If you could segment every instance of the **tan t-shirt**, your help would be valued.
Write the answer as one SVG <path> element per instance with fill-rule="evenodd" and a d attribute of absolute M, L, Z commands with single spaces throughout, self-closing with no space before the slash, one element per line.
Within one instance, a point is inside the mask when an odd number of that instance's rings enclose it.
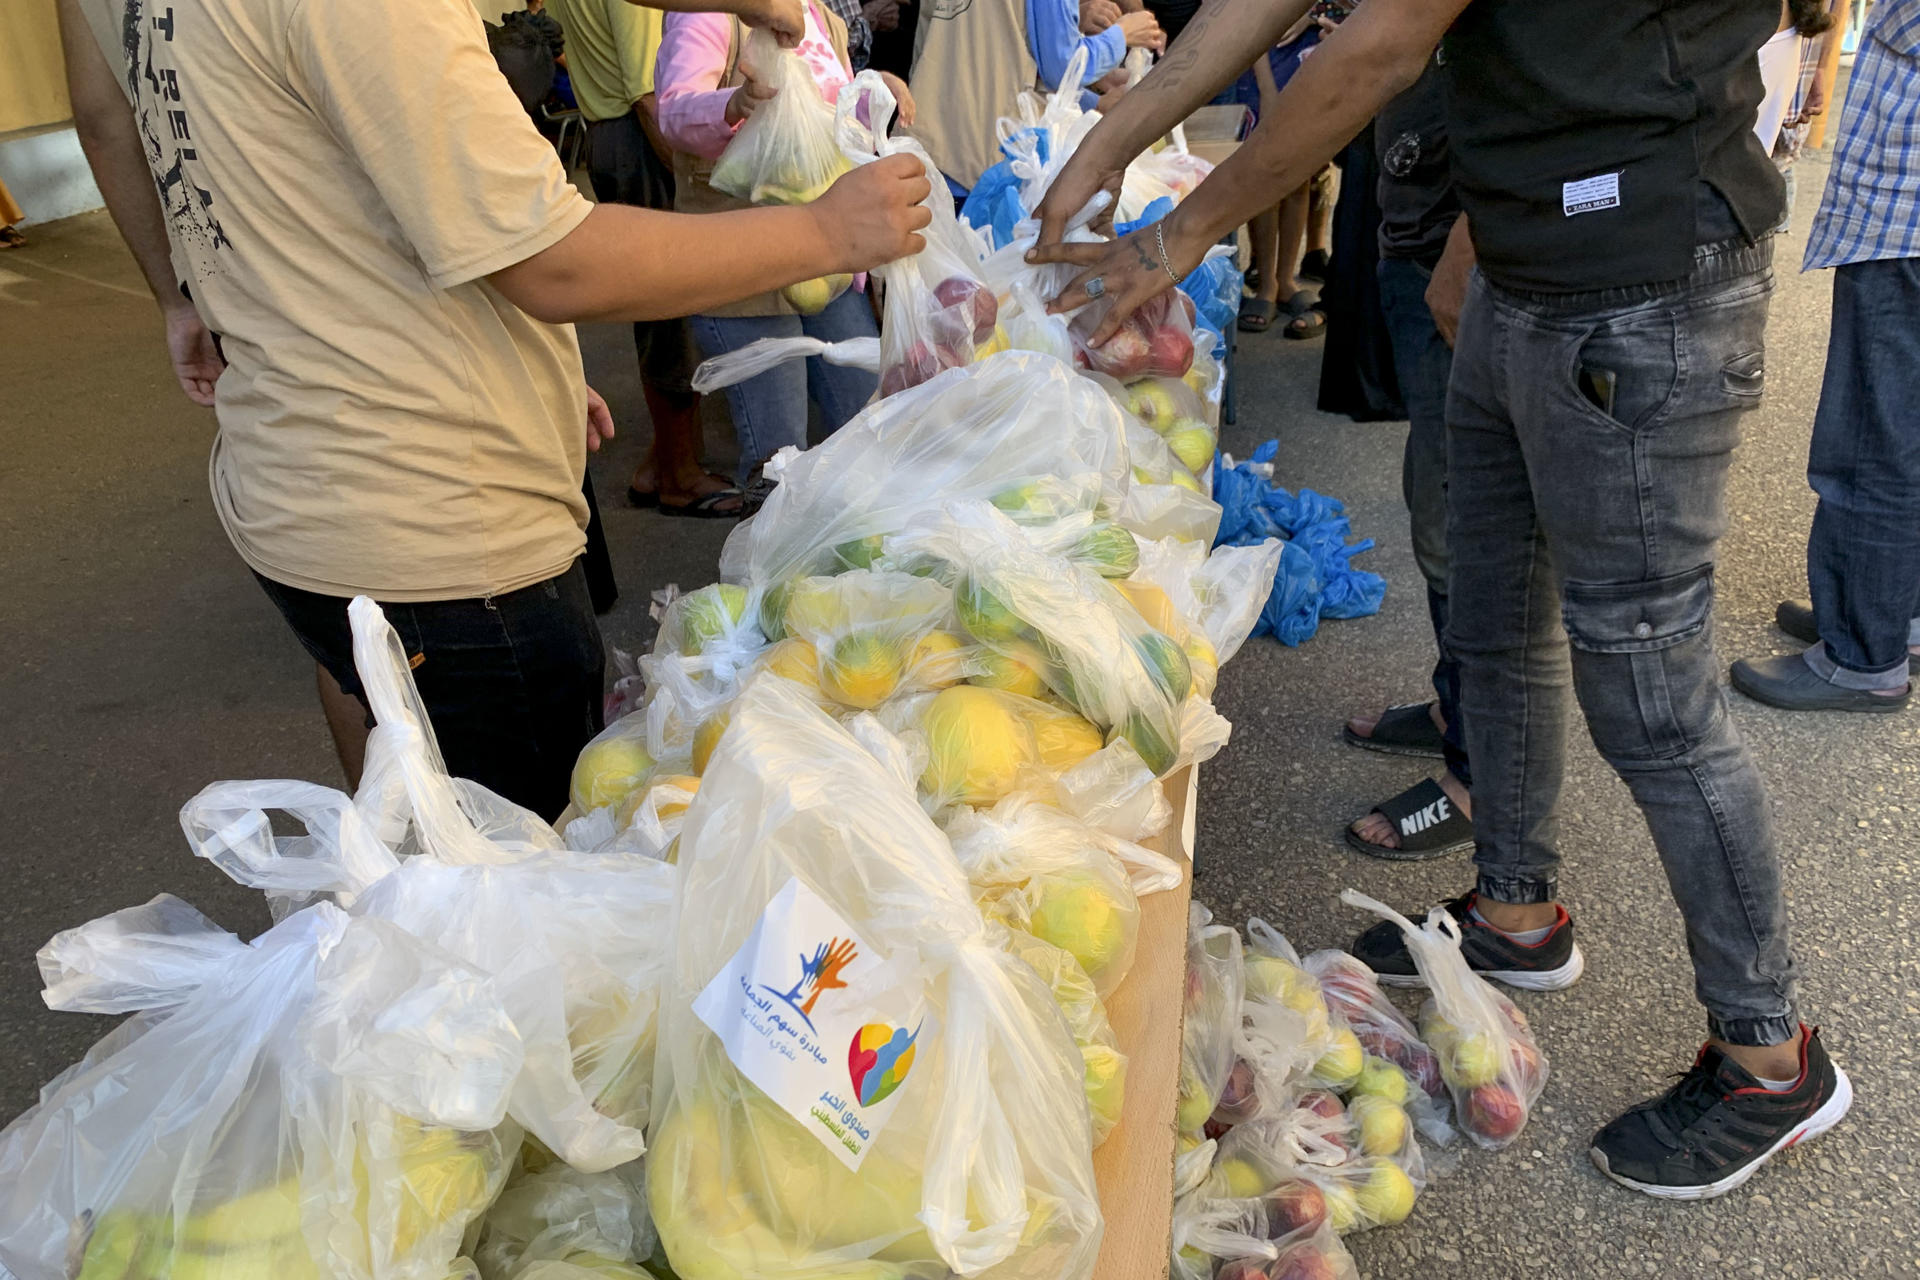
<path fill-rule="evenodd" d="M 582 550 L 585 395 L 575 331 L 525 315 L 483 278 L 563 239 L 590 211 L 498 72 L 470 0 L 82 0 L 94 33 L 128 89 L 169 221 L 177 269 L 231 365 L 217 385 L 219 431 L 210 466 L 215 505 L 236 548 L 251 567 L 275 581 L 318 592 L 405 601 L 497 595 L 563 572 Z"/>

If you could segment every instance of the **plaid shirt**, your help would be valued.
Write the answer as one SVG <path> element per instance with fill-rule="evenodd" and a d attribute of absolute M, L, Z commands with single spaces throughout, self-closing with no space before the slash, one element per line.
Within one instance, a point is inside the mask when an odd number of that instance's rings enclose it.
<path fill-rule="evenodd" d="M 1920 0 L 1876 0 L 1853 69 L 1845 103 L 1842 133 L 1802 266 L 1807 270 L 1874 260 L 1920 257 Z"/>

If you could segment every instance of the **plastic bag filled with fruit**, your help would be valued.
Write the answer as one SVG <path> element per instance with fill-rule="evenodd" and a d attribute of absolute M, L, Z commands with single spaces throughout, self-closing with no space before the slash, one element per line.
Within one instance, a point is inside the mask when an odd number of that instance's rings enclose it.
<path fill-rule="evenodd" d="M 1216 924 L 1207 908 L 1195 902 L 1190 908 L 1176 1120 L 1180 1133 L 1199 1135 L 1218 1104 L 1234 1062 L 1244 980 L 1240 937 L 1232 927 Z"/>
<path fill-rule="evenodd" d="M 1190 628 L 1186 644 L 1199 682 L 1208 667 L 1216 671 L 1238 653 L 1260 618 L 1284 545 L 1275 538 L 1245 546 L 1198 547 L 1172 538 L 1140 541 L 1140 563 L 1134 575 L 1132 595 L 1142 595 L 1141 587 L 1150 586 L 1164 595 L 1174 615 Z M 1158 625 L 1158 615 L 1134 600 L 1148 620 Z"/>
<path fill-rule="evenodd" d="M 742 694 L 683 828 L 649 1167 L 649 1203 L 669 1261 L 682 1280 L 755 1279 L 799 1274 L 996 1275 L 1084 1280 L 1094 1264 L 1102 1225 L 1092 1174 L 1083 1059 L 1039 975 L 994 940 L 944 837 L 924 814 L 904 777 L 783 681 L 757 676 Z"/>
<path fill-rule="evenodd" d="M 1401 928 L 1421 977 L 1431 994 L 1420 1010 L 1419 1033 L 1437 1058 L 1440 1073 L 1452 1095 L 1457 1123 L 1481 1146 L 1496 1149 L 1508 1145 L 1519 1135 L 1544 1087 L 1550 1067 L 1519 1008 L 1471 970 L 1461 953 L 1458 922 L 1438 907 L 1420 927 L 1384 904 L 1348 889 L 1341 900 L 1395 922 Z"/>
<path fill-rule="evenodd" d="M 486 977 L 384 921 L 355 920 L 326 902 L 297 911 L 248 945 L 175 897 L 163 896 L 56 936 L 39 954 L 49 1005 L 81 1013 L 136 1013 L 42 1091 L 40 1101 L 0 1134 L 0 1265 L 20 1280 L 104 1280 L 126 1276 L 271 1276 L 279 1280 L 438 1280 L 454 1271 L 463 1233 L 502 1184 L 510 1156 L 497 1133 L 521 1059 L 520 1042 Z"/>
<path fill-rule="evenodd" d="M 835 109 L 824 100 L 806 61 L 797 51 L 781 49 L 769 29 L 757 28 L 748 33 L 739 61 L 757 82 L 775 93 L 743 122 L 715 162 L 709 182 L 716 190 L 759 204 L 805 205 L 820 197 L 851 165 L 841 150 L 835 132 Z"/>
<path fill-rule="evenodd" d="M 1092 1141 L 1096 1147 L 1108 1137 L 1120 1119 L 1125 1093 L 1126 1056 L 1120 1051 L 1105 1008 L 1094 985 L 1079 961 L 1070 953 L 1021 929 L 989 930 L 1009 951 L 1032 967 L 1046 983 L 1080 1051 L 1084 1065 L 1083 1084 L 1092 1127 Z"/>
<path fill-rule="evenodd" d="M 883 398 L 922 383 L 947 369 L 961 367 L 1008 347 L 1006 335 L 998 329 L 998 299 L 980 280 L 980 264 L 988 249 L 984 240 L 958 218 L 938 168 L 916 140 L 887 135 L 896 111 L 896 100 L 877 72 L 863 71 L 841 92 L 835 112 L 839 142 L 849 162 L 857 164 L 896 154 L 910 154 L 919 160 L 933 188 L 924 204 L 933 219 L 922 231 L 922 251 L 875 269 L 884 286 L 879 394 Z"/>
<path fill-rule="evenodd" d="M 1204 1190 L 1211 1195 L 1266 1200 L 1283 1220 L 1305 1226 L 1323 1222 L 1340 1234 L 1400 1223 L 1411 1211 L 1424 1180 L 1424 1167 L 1409 1125 L 1402 1129 L 1402 1148 L 1393 1155 L 1371 1155 L 1364 1150 L 1362 1132 L 1338 1097 L 1326 1089 L 1311 1089 L 1299 1095 L 1291 1108 L 1264 1115 L 1235 1127 L 1219 1139 L 1215 1165 Z"/>
<path fill-rule="evenodd" d="M 1095 375 L 1118 403 L 1165 443 L 1172 454 L 1203 486 L 1208 482 L 1217 445 L 1217 431 L 1209 420 L 1208 407 L 1197 392 L 1180 377 L 1150 374 L 1125 383 L 1103 375 Z"/>
<path fill-rule="evenodd" d="M 1370 1091 L 1383 1094 L 1406 1108 L 1423 1134 L 1438 1145 L 1451 1143 L 1455 1131 L 1449 1122 L 1450 1100 L 1436 1054 L 1422 1041 L 1412 1023 L 1389 1001 L 1372 970 L 1349 954 L 1336 950 L 1323 950 L 1304 957 L 1303 965 L 1318 981 L 1327 1004 L 1353 1031 L 1367 1056 L 1362 1073 Z"/>
<path fill-rule="evenodd" d="M 654 1254 L 657 1239 L 646 1206 L 644 1161 L 589 1175 L 554 1161 L 534 1169 L 523 1162 L 515 1168 L 499 1197 L 484 1215 L 473 1257 L 483 1280 L 589 1280 L 596 1275 L 648 1280 L 643 1264 Z"/>
<path fill-rule="evenodd" d="M 350 605 L 357 668 L 375 715 L 361 787 L 354 797 L 298 782 L 230 782 L 209 786 L 183 808 L 180 821 L 195 849 L 240 883 L 278 894 L 328 894 L 356 915 L 387 921 L 446 950 L 491 977 L 524 1047 L 525 1063 L 510 1094 L 510 1116 L 540 1143 L 583 1171 L 610 1169 L 640 1156 L 650 1107 L 658 989 L 666 961 L 664 928 L 673 889 L 673 868 L 652 858 L 577 853 L 538 818 L 477 786 L 447 775 L 396 637 L 376 605 L 362 597 Z M 305 834 L 276 838 L 269 815 L 279 810 L 305 825 Z"/>
<path fill-rule="evenodd" d="M 1156 774 L 1163 775 L 1180 763 L 1180 708 L 1193 688 L 1190 661 L 1177 642 L 1152 628 L 1113 585 L 1084 567 L 1040 551 L 1004 512 L 985 502 L 968 500 L 925 514 L 888 546 L 925 555 L 950 567 L 959 622 L 976 641 L 1037 671 L 1053 693 L 1112 738 L 1125 739 Z"/>
<path fill-rule="evenodd" d="M 1172 1273 L 1174 1280 L 1214 1280 L 1219 1276 L 1238 1280 L 1359 1280 L 1350 1255 L 1309 1198 L 1274 1196 L 1257 1199 L 1223 1199 L 1196 1192 L 1176 1203 L 1174 1214 Z"/>
<path fill-rule="evenodd" d="M 1139 915 L 1137 884 L 1154 891 L 1176 887 L 1183 877 L 1179 865 L 1147 849 L 1109 838 L 1063 813 L 1014 794 L 989 811 L 961 810 L 950 819 L 946 829 L 984 915 L 1064 949 L 1078 961 L 1103 997 L 1112 994 L 1131 967 L 1137 943 Z"/>
<path fill-rule="evenodd" d="M 873 403 L 817 447 L 803 452 L 781 450 L 769 464 L 769 477 L 779 482 L 760 512 L 737 527 L 725 543 L 720 577 L 770 590 L 793 578 L 842 572 L 853 566 L 842 552 L 874 546 L 871 540 L 900 531 L 912 514 L 951 499 L 992 497 L 1043 481 L 1074 494 L 1082 509 L 1118 505 L 1130 480 L 1120 414 L 1104 394 L 1068 366 L 1043 356 L 1007 351 L 920 388 Z"/>
<path fill-rule="evenodd" d="M 939 582 L 907 573 L 859 568 L 838 575 L 795 579 L 762 597 L 761 624 L 768 634 L 791 644 L 790 659 L 804 666 L 811 653 L 815 687 L 836 706 L 861 710 L 873 709 L 901 692 L 947 687 L 970 673 L 978 648 L 957 633 L 950 591 Z"/>

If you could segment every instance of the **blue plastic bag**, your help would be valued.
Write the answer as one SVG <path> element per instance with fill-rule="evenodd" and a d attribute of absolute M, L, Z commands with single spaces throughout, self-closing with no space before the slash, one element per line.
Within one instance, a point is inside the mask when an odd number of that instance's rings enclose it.
<path fill-rule="evenodd" d="M 1051 138 L 1045 129 L 1026 129 L 1000 145 L 1003 159 L 985 171 L 968 194 L 960 209 L 960 216 L 976 229 L 987 233 L 995 250 L 1013 242 L 1015 225 L 1031 216 L 1021 199 L 1022 180 L 1015 174 L 1009 148 L 1014 141 L 1031 137 L 1037 158 L 1043 164 L 1050 158 Z"/>
<path fill-rule="evenodd" d="M 1296 495 L 1275 484 L 1263 473 L 1277 454 L 1277 440 L 1262 445 L 1247 461 L 1228 467 L 1217 457 L 1214 468 L 1214 498 L 1223 510 L 1215 545 L 1249 545 L 1274 537 L 1285 543 L 1272 590 L 1253 633 L 1274 635 L 1283 645 L 1296 646 L 1316 633 L 1320 618 L 1358 618 L 1379 612 L 1386 584 L 1380 575 L 1351 567 L 1352 558 L 1376 545 L 1371 538 L 1350 543 L 1351 526 L 1340 501 L 1304 488 Z"/>

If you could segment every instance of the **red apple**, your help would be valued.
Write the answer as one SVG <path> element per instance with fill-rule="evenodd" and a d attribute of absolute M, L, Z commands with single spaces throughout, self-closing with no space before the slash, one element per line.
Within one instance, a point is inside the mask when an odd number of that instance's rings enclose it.
<path fill-rule="evenodd" d="M 1271 1280 L 1266 1262 L 1252 1259 L 1237 1259 L 1226 1263 L 1215 1274 L 1215 1280 Z"/>
<path fill-rule="evenodd" d="M 1512 1090 L 1500 1084 L 1487 1084 L 1474 1089 L 1468 1095 L 1464 1117 L 1466 1126 L 1473 1132 L 1494 1142 L 1508 1142 L 1521 1131 L 1527 1118 L 1526 1108 Z"/>
<path fill-rule="evenodd" d="M 1304 1179 L 1288 1179 L 1264 1198 L 1268 1214 L 1268 1236 L 1275 1240 L 1297 1231 L 1312 1231 L 1325 1221 L 1327 1213 L 1326 1199 L 1319 1187 Z"/>
<path fill-rule="evenodd" d="M 974 280 L 956 275 L 943 281 L 934 290 L 935 297 L 943 308 L 951 309 L 966 304 L 970 315 L 972 343 L 985 343 L 992 336 L 998 317 L 998 304 L 994 294 Z"/>
<path fill-rule="evenodd" d="M 1344 1118 L 1345 1108 L 1336 1095 L 1327 1090 L 1316 1089 L 1303 1092 L 1298 1099 L 1295 1106 L 1330 1120 Z"/>
<path fill-rule="evenodd" d="M 1137 317 L 1129 319 L 1107 342 L 1096 348 L 1090 347 L 1081 350 L 1082 360 L 1093 370 L 1124 380 L 1139 376 L 1147 371 L 1150 361 L 1150 349 L 1146 332 L 1137 324 Z"/>
<path fill-rule="evenodd" d="M 1199 1007 L 1204 999 L 1205 987 L 1203 975 L 1197 967 L 1189 965 L 1186 972 L 1185 1000 L 1187 1008 L 1191 1010 Z"/>
<path fill-rule="evenodd" d="M 1259 1101 L 1255 1093 L 1255 1073 L 1252 1065 L 1242 1058 L 1236 1058 L 1209 1124 L 1218 1124 L 1222 1130 L 1251 1119 L 1259 1110 Z"/>
<path fill-rule="evenodd" d="M 1282 1251 L 1280 1257 L 1266 1265 L 1268 1280 L 1338 1280 L 1339 1270 L 1335 1261 L 1320 1250 L 1313 1241 L 1304 1241 Z"/>
<path fill-rule="evenodd" d="M 1192 298 L 1182 291 L 1175 291 L 1175 295 L 1185 315 L 1190 330 L 1197 320 L 1197 308 Z"/>
<path fill-rule="evenodd" d="M 1147 372 L 1170 377 L 1183 377 L 1192 365 L 1194 350 L 1191 334 L 1173 326 L 1164 326 L 1153 331 L 1149 342 Z"/>
<path fill-rule="evenodd" d="M 1512 1065 L 1515 1082 L 1523 1093 L 1531 1093 L 1540 1082 L 1542 1071 L 1542 1060 L 1537 1046 L 1529 1039 L 1523 1036 L 1516 1036 L 1509 1041 L 1509 1057 Z"/>

